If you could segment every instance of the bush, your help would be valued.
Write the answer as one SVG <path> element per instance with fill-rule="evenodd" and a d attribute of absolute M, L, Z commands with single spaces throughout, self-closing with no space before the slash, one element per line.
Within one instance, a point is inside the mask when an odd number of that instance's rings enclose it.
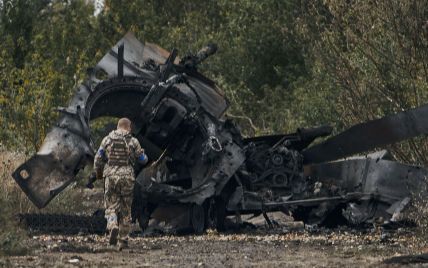
<path fill-rule="evenodd" d="M 0 162 L 1 166 L 0 175 L 0 224 L 2 227 L 0 230 L 0 255 L 18 255 L 26 253 L 29 249 L 27 248 L 25 243 L 26 237 L 26 232 L 17 227 L 16 211 L 27 211 L 31 208 L 31 204 L 24 194 L 17 186 L 10 175 L 17 165 L 24 160 L 24 156 L 22 154 L 14 153 L 8 153 L 0 151 Z"/>
<path fill-rule="evenodd" d="M 81 201 L 84 189 L 77 183 L 72 184 L 52 201 L 46 208 L 40 209 L 36 208 L 14 181 L 11 175 L 18 166 L 25 161 L 26 157 L 24 153 L 13 153 L 2 150 L 0 146 L 0 165 L 1 163 L 0 175 L 0 255 L 16 255 L 23 254 L 31 250 L 26 243 L 27 235 L 24 229 L 19 227 L 19 223 L 16 214 L 23 213 L 92 213 L 95 206 L 100 206 L 100 204 L 95 202 L 97 200 L 88 200 L 91 207 Z"/>
<path fill-rule="evenodd" d="M 428 240 L 428 178 L 425 176 L 425 182 L 421 183 L 420 187 L 416 193 L 414 194 L 412 202 L 412 206 L 409 213 L 409 218 L 415 222 L 419 228 L 418 229 L 419 234 L 418 236 L 421 242 L 426 243 Z"/>

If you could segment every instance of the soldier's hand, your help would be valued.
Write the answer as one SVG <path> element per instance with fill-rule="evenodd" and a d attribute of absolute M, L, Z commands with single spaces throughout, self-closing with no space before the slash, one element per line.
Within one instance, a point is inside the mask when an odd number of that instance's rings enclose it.
<path fill-rule="evenodd" d="M 93 189 L 94 188 L 94 184 L 90 182 L 89 181 L 86 185 L 87 188 L 89 189 Z"/>
<path fill-rule="evenodd" d="M 86 185 L 87 188 L 92 189 L 94 188 L 94 182 L 95 182 L 97 178 L 97 174 L 94 172 L 93 171 L 88 179 L 88 183 Z"/>
<path fill-rule="evenodd" d="M 94 175 L 94 173 L 90 176 L 92 177 L 93 175 L 94 179 L 93 182 L 98 179 L 98 180 L 102 180 L 103 176 L 103 170 L 101 169 L 97 169 Z"/>

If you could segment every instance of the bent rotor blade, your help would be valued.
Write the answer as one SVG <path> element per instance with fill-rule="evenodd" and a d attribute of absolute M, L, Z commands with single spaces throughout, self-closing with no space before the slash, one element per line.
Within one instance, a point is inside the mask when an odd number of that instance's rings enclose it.
<path fill-rule="evenodd" d="M 320 144 L 311 147 L 303 151 L 304 162 L 305 164 L 326 162 L 342 158 L 376 148 L 411 138 L 423 134 L 428 134 L 428 104 L 423 106 L 389 116 L 384 117 L 380 119 L 369 121 L 365 123 L 358 124 Z"/>

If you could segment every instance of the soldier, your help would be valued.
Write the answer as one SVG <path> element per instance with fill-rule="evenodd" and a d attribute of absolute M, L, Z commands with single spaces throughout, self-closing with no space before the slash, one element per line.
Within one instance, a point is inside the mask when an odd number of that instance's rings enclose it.
<path fill-rule="evenodd" d="M 133 165 L 137 162 L 143 165 L 147 163 L 148 159 L 140 145 L 137 139 L 131 136 L 131 122 L 128 118 L 123 118 L 118 121 L 117 130 L 112 131 L 103 140 L 95 157 L 94 166 L 97 179 L 105 178 L 105 216 L 107 220 L 107 229 L 110 234 L 109 241 L 110 245 L 116 245 L 119 239 L 119 249 L 126 247 L 128 243 L 128 234 L 130 230 L 130 211 L 135 178 Z"/>

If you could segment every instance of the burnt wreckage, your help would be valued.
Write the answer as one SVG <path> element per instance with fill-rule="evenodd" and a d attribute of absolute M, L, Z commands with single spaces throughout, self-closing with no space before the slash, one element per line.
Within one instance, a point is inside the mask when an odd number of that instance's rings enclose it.
<path fill-rule="evenodd" d="M 428 133 L 428 105 L 355 126 L 318 144 L 310 146 L 315 139 L 330 135 L 333 129 L 327 126 L 300 130 L 290 134 L 243 138 L 234 123 L 224 116 L 228 103 L 220 89 L 210 80 L 197 71 L 197 65 L 217 50 L 216 45 L 210 45 L 195 54 L 178 59 L 176 49 L 170 53 L 155 45 L 140 43 L 130 32 L 114 46 L 90 72 L 89 78 L 79 86 L 68 107 L 58 109 L 63 114 L 47 135 L 38 153 L 18 168 L 12 176 L 36 207 L 42 208 L 74 180 L 77 172 L 93 161 L 95 147 L 91 140 L 89 121 L 104 116 L 131 118 L 135 125 L 133 132 L 152 161 L 146 168 L 137 167 L 137 181 L 132 213 L 144 228 L 155 207 L 184 209 L 189 224 L 196 233 L 210 227 L 224 228 L 225 216 L 237 214 L 263 214 L 269 222 L 266 212 L 279 211 L 292 214 L 294 218 L 309 223 L 325 223 L 339 215 L 350 224 L 359 224 L 381 217 L 386 220 L 394 220 L 396 216 L 408 203 L 414 190 L 418 189 L 428 173 L 425 168 L 403 164 L 390 160 L 385 153 L 379 152 L 360 157 L 344 158 L 382 146 Z"/>

